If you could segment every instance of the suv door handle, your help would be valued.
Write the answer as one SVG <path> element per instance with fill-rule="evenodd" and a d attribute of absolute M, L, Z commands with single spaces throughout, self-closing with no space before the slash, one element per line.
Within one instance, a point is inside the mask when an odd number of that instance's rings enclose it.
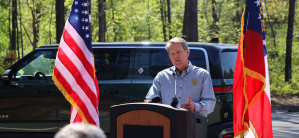
<path fill-rule="evenodd" d="M 14 87 L 23 88 L 26 86 L 24 84 L 20 83 L 12 83 L 10 84 Z"/>
<path fill-rule="evenodd" d="M 51 93 L 51 90 L 38 90 L 38 93 L 43 94 Z"/>
<path fill-rule="evenodd" d="M 110 91 L 107 93 L 116 93 L 120 92 L 116 89 L 117 90 Z"/>

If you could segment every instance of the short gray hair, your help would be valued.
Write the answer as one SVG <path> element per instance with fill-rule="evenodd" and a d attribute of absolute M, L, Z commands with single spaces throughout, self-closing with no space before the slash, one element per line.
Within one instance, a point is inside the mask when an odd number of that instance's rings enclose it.
<path fill-rule="evenodd" d="M 187 42 L 182 38 L 176 37 L 174 38 L 173 38 L 170 40 L 169 41 L 166 45 L 165 48 L 167 51 L 169 55 L 169 47 L 173 44 L 180 43 L 185 51 L 188 49 L 188 45 Z"/>
<path fill-rule="evenodd" d="M 71 124 L 67 125 L 60 130 L 55 136 L 54 138 L 106 138 L 106 136 L 102 130 L 98 127 L 94 125 L 89 124 L 77 123 L 73 123 L 75 124 Z"/>

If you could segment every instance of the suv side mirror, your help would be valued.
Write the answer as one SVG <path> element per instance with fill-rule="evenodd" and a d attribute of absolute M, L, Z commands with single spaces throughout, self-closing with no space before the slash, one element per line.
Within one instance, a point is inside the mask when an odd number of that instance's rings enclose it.
<path fill-rule="evenodd" d="M 5 71 L 4 72 L 1 76 L 1 81 L 4 83 L 9 83 L 11 79 L 10 78 L 11 69 L 9 69 Z"/>
<path fill-rule="evenodd" d="M 219 39 L 216 37 L 213 38 L 213 39 L 208 42 L 210 43 L 219 43 Z"/>

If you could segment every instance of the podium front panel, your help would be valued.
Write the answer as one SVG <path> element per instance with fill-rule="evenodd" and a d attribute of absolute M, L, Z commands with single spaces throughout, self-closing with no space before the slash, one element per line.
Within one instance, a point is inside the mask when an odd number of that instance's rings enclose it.
<path fill-rule="evenodd" d="M 123 138 L 163 138 L 163 127 L 161 126 L 148 126 L 132 125 L 124 125 Z"/>
<path fill-rule="evenodd" d="M 124 138 L 124 134 L 128 136 L 130 136 L 131 130 L 135 128 L 136 132 L 135 136 L 139 136 L 137 135 L 143 132 L 144 138 L 148 136 L 154 135 L 158 138 L 161 133 L 162 130 L 163 138 L 170 138 L 170 119 L 163 115 L 153 111 L 145 110 L 134 110 L 122 114 L 117 117 L 117 138 Z M 124 127 L 125 129 L 126 132 L 124 132 Z M 155 134 L 150 134 L 152 133 L 157 133 Z"/>
<path fill-rule="evenodd" d="M 206 117 L 197 114 L 184 109 L 174 108 L 168 105 L 163 104 L 149 103 L 130 103 L 126 104 L 116 105 L 110 107 L 110 131 L 109 138 L 120 138 L 124 136 L 128 135 L 132 138 L 138 136 L 144 138 L 149 138 L 147 136 L 151 136 L 157 138 L 161 136 L 161 130 L 163 130 L 163 138 L 194 138 L 192 137 L 201 138 L 206 138 L 207 130 L 207 121 Z M 134 133 L 134 130 L 139 132 L 142 134 Z M 155 132 L 158 135 L 150 135 Z"/>

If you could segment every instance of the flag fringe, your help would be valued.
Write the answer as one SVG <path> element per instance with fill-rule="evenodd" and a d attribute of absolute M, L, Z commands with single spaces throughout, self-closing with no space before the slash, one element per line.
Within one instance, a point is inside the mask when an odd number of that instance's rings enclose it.
<path fill-rule="evenodd" d="M 96 98 L 99 99 L 99 88 L 97 79 L 96 72 L 95 63 L 94 54 L 92 53 L 94 63 L 93 67 L 94 65 L 94 74 L 93 78 L 97 93 Z M 96 108 L 98 115 L 99 113 L 98 107 L 97 106 L 97 110 Z M 97 99 L 97 105 L 99 105 L 99 101 Z"/>
<path fill-rule="evenodd" d="M 249 118 L 249 122 L 250 126 L 247 128 L 237 133 L 234 137 L 235 138 L 244 138 L 249 132 L 249 128 L 251 130 L 255 138 L 259 138 L 258 134 L 257 133 L 255 128 L 250 119 Z"/>
<path fill-rule="evenodd" d="M 241 27 L 240 48 L 239 46 L 241 53 L 240 51 L 241 55 L 242 67 L 244 69 L 245 66 L 244 65 L 243 47 L 244 41 L 243 28 L 244 30 L 244 16 L 246 7 L 245 5 L 242 17 Z M 242 117 L 242 125 L 245 125 L 247 128 L 245 130 L 247 129 L 248 131 L 248 127 L 249 127 L 247 123 L 248 122 L 244 122 L 244 119 L 248 104 L 248 99 L 246 95 L 246 84 L 247 86 L 246 79 L 246 75 L 244 71 L 243 72 L 243 77 L 244 81 L 243 79 L 244 83 L 243 92 L 246 103 L 245 101 L 245 105 Z M 243 133 L 242 133 L 243 135 L 245 134 Z"/>
<path fill-rule="evenodd" d="M 89 123 L 84 114 L 80 108 L 68 93 L 60 83 L 57 79 L 55 75 L 53 73 L 52 79 L 54 82 L 57 88 L 59 89 L 66 99 L 77 111 L 81 118 L 84 123 L 89 124 Z"/>
<path fill-rule="evenodd" d="M 243 138 L 248 132 L 248 128 L 245 129 L 237 133 L 234 137 L 235 138 Z"/>
<path fill-rule="evenodd" d="M 255 137 L 256 138 L 258 138 L 259 137 L 253 124 L 252 123 L 252 122 L 249 118 L 250 128 L 253 133 Z"/>
<path fill-rule="evenodd" d="M 248 106 L 248 110 L 250 110 L 253 105 L 258 98 L 262 95 L 266 86 L 266 84 L 265 77 L 259 73 L 258 73 L 247 68 L 244 68 L 245 75 L 246 73 L 247 75 L 252 77 L 253 78 L 257 79 L 263 82 L 263 86 L 261 88 L 254 97 L 253 97 Z"/>

